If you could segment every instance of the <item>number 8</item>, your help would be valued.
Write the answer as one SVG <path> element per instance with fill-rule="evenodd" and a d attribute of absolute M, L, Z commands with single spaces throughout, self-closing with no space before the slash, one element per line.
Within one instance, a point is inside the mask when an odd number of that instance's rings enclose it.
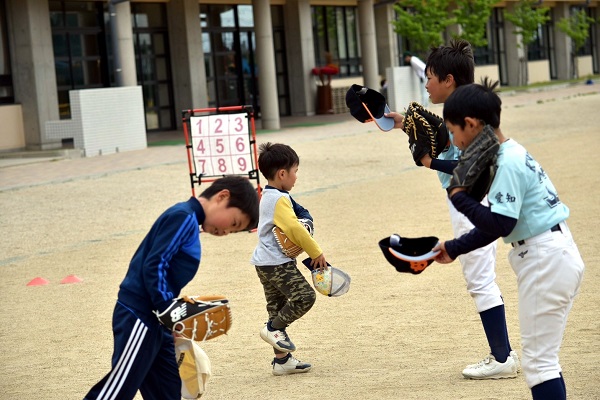
<path fill-rule="evenodd" d="M 227 171 L 227 167 L 225 161 L 225 159 L 221 158 L 219 158 L 218 161 L 218 167 L 219 171 L 224 173 L 225 172 Z"/>

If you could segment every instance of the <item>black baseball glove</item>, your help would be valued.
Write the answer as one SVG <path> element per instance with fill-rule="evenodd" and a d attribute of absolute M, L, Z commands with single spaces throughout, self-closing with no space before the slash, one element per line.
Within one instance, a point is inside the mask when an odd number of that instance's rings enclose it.
<path fill-rule="evenodd" d="M 466 188 L 467 193 L 478 201 L 482 200 L 489 190 L 495 176 L 497 155 L 500 145 L 494 130 L 490 125 L 486 125 L 483 130 L 479 133 L 462 153 L 458 163 L 453 172 L 450 184 L 447 189 L 448 195 L 453 188 L 461 187 Z"/>
<path fill-rule="evenodd" d="M 404 130 L 407 134 L 409 139 L 409 147 L 416 165 L 422 167 L 421 158 L 428 153 L 433 159 L 447 149 L 449 142 L 449 135 L 444 121 L 438 116 L 425 109 L 423 106 L 416 102 L 411 102 L 404 117 Z"/>

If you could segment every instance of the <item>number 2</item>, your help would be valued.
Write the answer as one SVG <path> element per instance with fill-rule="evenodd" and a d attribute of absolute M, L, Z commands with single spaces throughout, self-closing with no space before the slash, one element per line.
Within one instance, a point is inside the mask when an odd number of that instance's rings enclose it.
<path fill-rule="evenodd" d="M 214 132 L 217 133 L 222 133 L 222 130 L 221 130 L 223 123 L 222 119 L 217 119 L 215 120 L 216 126 Z"/>

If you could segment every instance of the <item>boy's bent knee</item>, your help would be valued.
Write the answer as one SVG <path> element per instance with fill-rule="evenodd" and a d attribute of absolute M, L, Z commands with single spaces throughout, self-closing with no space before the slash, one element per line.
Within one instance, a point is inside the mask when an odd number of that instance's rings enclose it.
<path fill-rule="evenodd" d="M 316 293 L 311 287 L 311 291 L 307 290 L 295 299 L 290 301 L 290 308 L 295 319 L 299 318 L 309 311 L 313 306 L 316 301 Z"/>

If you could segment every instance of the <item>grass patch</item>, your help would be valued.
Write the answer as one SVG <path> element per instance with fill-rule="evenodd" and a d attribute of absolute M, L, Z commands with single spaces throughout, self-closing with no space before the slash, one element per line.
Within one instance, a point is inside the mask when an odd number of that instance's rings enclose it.
<path fill-rule="evenodd" d="M 336 124 L 339 122 L 324 122 L 320 123 L 316 122 L 308 122 L 306 123 L 299 123 L 291 125 L 289 125 L 290 128 L 305 127 L 310 127 L 328 125 Z"/>
<path fill-rule="evenodd" d="M 331 125 L 337 124 L 343 121 L 334 121 L 330 122 L 305 122 L 287 125 L 281 129 L 298 128 L 304 128 L 320 126 Z M 255 134 L 262 134 L 278 132 L 281 130 L 273 130 L 261 129 L 257 129 Z M 308 118 L 310 117 L 305 117 Z"/>
<path fill-rule="evenodd" d="M 181 145 L 185 146 L 185 140 L 181 139 L 183 140 L 165 140 L 153 142 L 148 143 L 148 147 L 165 146 L 170 146 Z"/>
<path fill-rule="evenodd" d="M 556 86 L 556 85 L 571 84 L 583 84 L 590 79 L 596 80 L 600 78 L 600 76 L 589 76 L 577 79 L 561 80 L 554 80 L 550 82 L 540 82 L 528 85 L 520 86 L 503 86 L 499 88 L 499 92 L 504 92 L 513 91 L 517 92 L 524 91 L 531 89 Z"/>

